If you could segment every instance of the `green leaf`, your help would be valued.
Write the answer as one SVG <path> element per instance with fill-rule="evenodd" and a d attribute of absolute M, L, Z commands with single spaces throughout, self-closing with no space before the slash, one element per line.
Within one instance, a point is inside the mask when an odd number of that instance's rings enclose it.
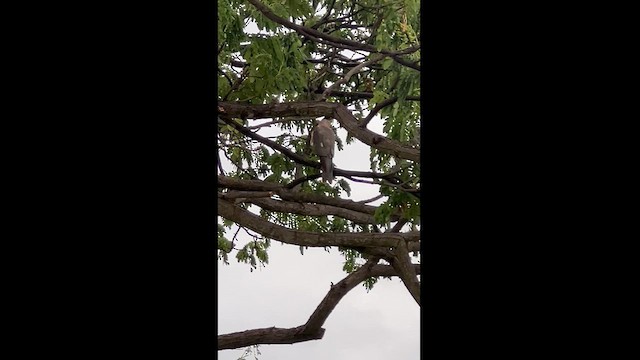
<path fill-rule="evenodd" d="M 343 190 L 347 193 L 347 196 L 351 196 L 351 189 L 349 184 L 346 180 L 342 179 L 341 178 L 338 182 L 338 183 Z"/>
<path fill-rule="evenodd" d="M 370 100 L 369 103 L 369 109 L 372 109 L 378 103 L 386 99 L 389 96 L 383 91 L 377 90 L 373 90 L 373 96 Z"/>
<path fill-rule="evenodd" d="M 284 56 L 282 51 L 281 44 L 273 38 L 271 39 L 274 41 L 271 41 L 272 48 L 275 54 L 279 64 L 285 63 L 284 62 Z"/>
<path fill-rule="evenodd" d="M 390 66 L 394 63 L 393 59 L 387 58 L 382 62 L 382 68 L 385 70 L 389 69 Z"/>

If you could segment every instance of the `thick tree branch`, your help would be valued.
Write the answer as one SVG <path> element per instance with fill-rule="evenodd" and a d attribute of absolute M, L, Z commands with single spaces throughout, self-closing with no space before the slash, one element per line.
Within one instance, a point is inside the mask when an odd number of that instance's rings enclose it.
<path fill-rule="evenodd" d="M 414 161 L 419 164 L 420 160 L 420 150 L 405 146 L 395 141 L 375 133 L 359 126 L 358 121 L 348 109 L 344 106 L 340 106 L 335 108 L 333 117 L 337 119 L 346 130 L 353 136 L 364 143 L 373 147 L 383 152 L 391 154 L 399 158 L 402 158 Z"/>
<path fill-rule="evenodd" d="M 245 202 L 254 204 L 266 210 L 310 216 L 320 216 L 333 215 L 359 223 L 364 223 L 371 224 L 375 223 L 374 216 L 334 206 L 314 204 L 308 204 L 297 202 L 281 201 L 270 199 L 265 199 L 247 198 Z"/>
<path fill-rule="evenodd" d="M 420 285 L 410 257 L 408 248 L 405 242 L 392 250 L 394 255 L 391 264 L 396 271 L 410 293 L 420 307 Z"/>
<path fill-rule="evenodd" d="M 288 201 L 329 205 L 370 215 L 374 215 L 378 207 L 369 205 L 363 203 L 345 199 L 330 197 L 320 194 L 293 191 L 285 188 L 282 184 L 270 183 L 259 180 L 243 180 L 231 177 L 223 176 L 218 176 L 218 187 L 227 188 L 231 190 L 252 191 L 269 191 L 273 192 L 283 200 Z M 391 214 L 391 221 L 398 221 L 401 217 L 401 213 L 399 210 Z"/>
<path fill-rule="evenodd" d="M 324 116 L 337 119 L 352 136 L 369 145 L 383 152 L 391 154 L 397 157 L 420 162 L 420 150 L 412 148 L 361 127 L 356 119 L 346 106 L 337 103 L 317 102 L 300 102 L 258 105 L 251 105 L 228 102 L 219 102 L 218 106 L 224 109 L 223 113 L 233 117 L 248 118 L 267 118 L 291 116 L 319 117 Z M 253 137 L 257 135 L 231 120 L 225 120 L 231 125 L 236 124 L 236 128 L 245 135 Z M 274 142 L 271 142 L 274 148 L 280 150 L 285 148 Z M 309 162 L 300 156 L 296 156 L 303 165 Z M 320 164 L 314 164 L 307 165 L 315 167 Z"/>
<path fill-rule="evenodd" d="M 338 232 L 328 233 L 319 233 L 313 232 L 292 230 L 282 226 L 274 224 L 250 212 L 223 199 L 218 199 L 218 215 L 239 225 L 257 232 L 266 237 L 289 244 L 302 246 L 317 247 L 337 246 L 352 247 L 378 247 L 391 248 L 399 246 L 399 243 L 406 246 L 405 241 L 419 241 L 421 232 L 417 231 L 404 233 L 342 233 Z"/>
<path fill-rule="evenodd" d="M 275 327 L 249 330 L 245 331 L 221 335 L 217 336 L 218 350 L 233 349 L 259 344 L 290 344 L 312 340 L 322 339 L 325 329 L 319 329 L 314 333 L 301 333 L 302 326 L 294 328 L 277 328 Z"/>

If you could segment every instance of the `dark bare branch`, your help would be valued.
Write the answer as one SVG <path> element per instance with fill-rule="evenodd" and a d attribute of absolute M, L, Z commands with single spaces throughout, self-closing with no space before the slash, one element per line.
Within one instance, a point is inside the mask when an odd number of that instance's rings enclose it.
<path fill-rule="evenodd" d="M 375 201 L 385 196 L 381 194 L 372 198 L 359 201 L 358 202 L 358 203 L 362 203 L 364 204 Z"/>
<path fill-rule="evenodd" d="M 395 103 L 398 99 L 397 97 L 393 97 L 382 101 L 375 106 L 369 113 L 365 119 L 364 118 L 360 124 L 361 128 L 365 128 L 368 124 L 379 111 L 385 107 L 386 107 Z"/>
<path fill-rule="evenodd" d="M 368 260 L 365 264 L 336 284 L 331 286 L 330 290 L 318 306 L 303 328 L 303 333 L 315 333 L 319 330 L 341 299 L 352 289 L 370 276 L 370 268 L 378 263 L 379 258 L 375 257 Z"/>
<path fill-rule="evenodd" d="M 403 218 L 404 219 L 401 219 L 395 224 L 393 228 L 392 228 L 387 231 L 393 233 L 397 232 L 401 232 L 400 231 L 402 228 L 407 222 L 407 220 Z"/>
<path fill-rule="evenodd" d="M 391 263 L 392 267 L 396 270 L 399 276 L 410 293 L 420 307 L 420 285 L 410 257 L 408 248 L 405 242 L 397 246 L 393 251 L 392 249 L 394 255 Z"/>
<path fill-rule="evenodd" d="M 277 328 L 275 327 L 249 330 L 245 331 L 221 335 L 217 336 L 218 350 L 233 349 L 259 344 L 290 344 L 312 340 L 318 340 L 322 338 L 326 329 L 319 329 L 314 333 L 301 333 L 302 326 L 294 328 Z"/>

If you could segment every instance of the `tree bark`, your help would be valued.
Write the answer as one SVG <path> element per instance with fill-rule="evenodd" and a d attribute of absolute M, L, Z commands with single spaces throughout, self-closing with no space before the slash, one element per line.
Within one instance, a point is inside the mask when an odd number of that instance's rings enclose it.
<path fill-rule="evenodd" d="M 407 241 L 419 241 L 420 237 L 420 232 L 416 231 L 404 233 L 322 233 L 292 230 L 282 226 L 274 224 L 250 212 L 223 199 L 218 199 L 218 215 L 224 218 L 232 221 L 242 226 L 257 232 L 267 237 L 284 243 L 302 246 L 317 247 L 337 246 L 354 247 L 373 247 L 392 248 L 397 247 L 401 243 L 406 244 Z"/>
<path fill-rule="evenodd" d="M 217 336 L 218 350 L 233 349 L 259 344 L 290 344 L 312 340 L 322 339 L 325 329 L 321 328 L 312 333 L 301 333 L 303 326 L 293 328 L 276 328 L 276 327 L 256 329 L 221 335 Z"/>

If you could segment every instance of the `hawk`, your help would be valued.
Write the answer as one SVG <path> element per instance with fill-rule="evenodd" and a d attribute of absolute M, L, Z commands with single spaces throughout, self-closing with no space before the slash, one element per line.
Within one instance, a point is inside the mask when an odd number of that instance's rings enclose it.
<path fill-rule="evenodd" d="M 310 136 L 310 143 L 315 153 L 319 156 L 321 164 L 321 172 L 323 181 L 331 184 L 333 180 L 333 165 L 332 161 L 334 153 L 335 143 L 335 135 L 331 126 L 331 121 L 325 118 L 316 125 L 312 130 Z"/>

